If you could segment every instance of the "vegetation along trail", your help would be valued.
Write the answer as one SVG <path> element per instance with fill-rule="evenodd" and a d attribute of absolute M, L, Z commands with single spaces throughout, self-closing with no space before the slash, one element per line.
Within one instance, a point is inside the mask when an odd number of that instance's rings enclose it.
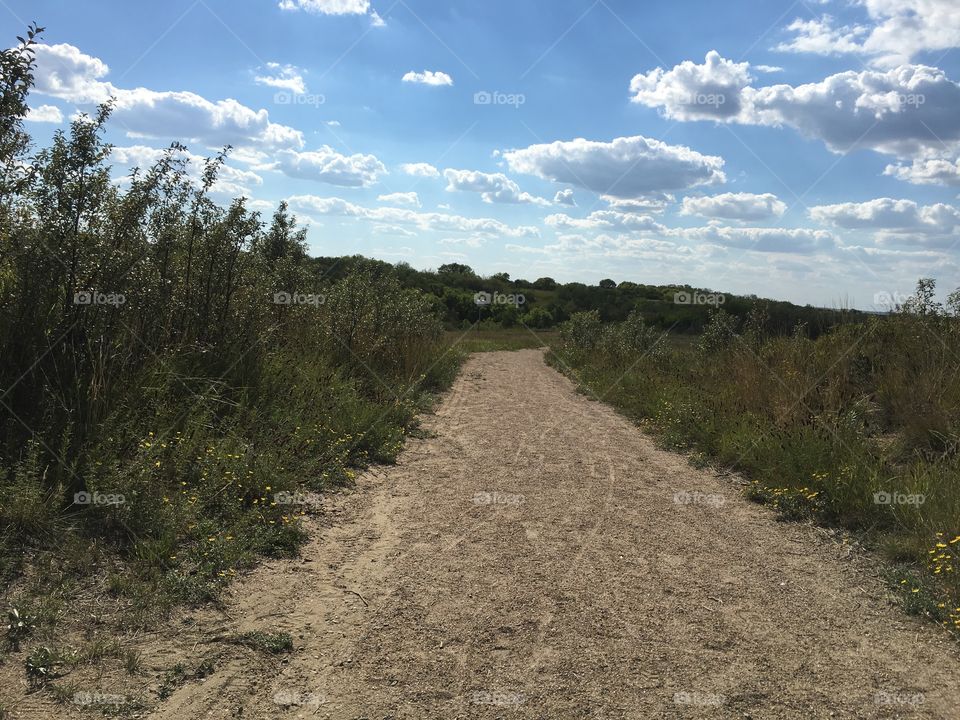
<path fill-rule="evenodd" d="M 179 629 L 176 642 L 184 654 L 210 648 L 227 633 L 287 631 L 294 637 L 294 651 L 278 659 L 237 645 L 223 645 L 213 675 L 178 688 L 154 713 L 156 718 L 311 717 L 338 718 L 864 718 L 899 717 L 954 718 L 960 705 L 960 661 L 955 643 L 931 624 L 904 615 L 889 600 L 871 565 L 851 548 L 812 526 L 777 522 L 772 511 L 749 502 L 730 480 L 693 467 L 681 456 L 658 450 L 649 438 L 605 405 L 576 392 L 572 382 L 543 363 L 542 351 L 475 353 L 435 414 L 425 419 L 423 437 L 411 440 L 397 465 L 361 476 L 356 493 L 329 497 L 301 559 L 267 562 L 234 586 L 224 612 L 195 616 Z M 145 649 L 145 663 L 160 651 Z"/>

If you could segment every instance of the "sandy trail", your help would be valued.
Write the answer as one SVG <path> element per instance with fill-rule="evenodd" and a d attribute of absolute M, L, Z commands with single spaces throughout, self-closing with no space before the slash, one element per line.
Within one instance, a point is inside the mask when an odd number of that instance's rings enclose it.
<path fill-rule="evenodd" d="M 330 498 L 331 510 L 299 560 L 267 563 L 235 585 L 225 614 L 195 617 L 176 634 L 179 648 L 202 647 L 208 638 L 228 631 L 262 629 L 291 631 L 298 649 L 280 661 L 229 645 L 212 677 L 180 687 L 151 717 L 160 718 L 529 718 L 560 720 L 579 718 L 959 718 L 960 714 L 960 656 L 955 643 L 935 627 L 901 614 L 866 561 L 816 528 L 777 522 L 771 512 L 744 499 L 736 485 L 663 450 L 612 409 L 576 393 L 570 381 L 544 364 L 540 350 L 473 355 L 438 411 L 423 422 L 431 437 L 411 440 L 398 465 L 364 475 L 355 492 Z"/>

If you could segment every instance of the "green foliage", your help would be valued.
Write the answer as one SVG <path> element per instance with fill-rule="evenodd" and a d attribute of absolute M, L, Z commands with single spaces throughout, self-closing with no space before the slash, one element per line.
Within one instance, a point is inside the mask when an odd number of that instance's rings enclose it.
<path fill-rule="evenodd" d="M 926 614 L 960 632 L 960 422 L 960 377 L 956 373 L 956 359 L 960 354 L 960 319 L 944 315 L 933 299 L 933 282 L 921 279 L 916 302 L 906 311 L 838 327 L 812 341 L 801 325 L 788 337 L 771 330 L 765 306 L 747 314 L 740 333 L 734 316 L 717 309 L 696 346 L 656 345 L 657 352 L 641 352 L 654 338 L 635 320 L 603 324 L 596 313 L 577 314 L 561 328 L 561 342 L 552 346 L 558 368 L 572 367 L 578 380 L 649 429 L 667 447 L 688 451 L 750 477 L 750 497 L 776 506 L 786 518 L 814 518 L 855 531 L 889 553 L 891 561 L 909 563 L 916 578 L 909 592 L 911 601 L 940 609 Z M 634 352 L 617 351 L 633 337 Z"/>
<path fill-rule="evenodd" d="M 188 176 L 183 146 L 175 142 L 151 168 L 135 171 L 120 185 L 110 180 L 110 147 L 102 140 L 112 111 L 109 102 L 91 116 L 80 116 L 31 157 L 21 123 L 32 78 L 34 27 L 18 47 L 0 52 L 0 99 L 5 120 L 0 129 L 0 343 L 5 350 L 0 362 L 0 573 L 5 581 L 23 580 L 37 598 L 49 595 L 69 578 L 85 577 L 94 565 L 111 568 L 108 589 L 145 622 L 177 603 L 208 602 L 240 570 L 263 556 L 291 555 L 304 537 L 298 521 L 311 507 L 287 499 L 348 482 L 368 463 L 393 461 L 427 396 L 451 383 L 459 357 L 442 340 L 441 308 L 433 296 L 403 284 L 398 269 L 372 262 L 329 273 L 307 255 L 306 233 L 282 203 L 267 223 L 240 198 L 224 205 L 209 196 L 230 148 L 209 159 L 198 179 Z M 42 678 L 49 664 L 38 653 L 32 674 Z M 59 573 L 29 573 L 30 565 L 61 568 Z"/>
<path fill-rule="evenodd" d="M 24 662 L 26 674 L 31 685 L 41 685 L 58 676 L 60 668 L 66 659 L 58 652 L 46 646 L 38 646 L 29 653 Z"/>
<path fill-rule="evenodd" d="M 8 622 L 6 628 L 6 636 L 9 645 L 15 649 L 19 649 L 21 641 L 29 636 L 35 629 L 36 618 L 30 614 L 17 608 L 11 608 L 8 613 Z"/>
<path fill-rule="evenodd" d="M 238 644 L 271 654 L 279 654 L 293 651 L 293 640 L 289 633 L 281 632 L 251 631 L 234 636 L 231 641 Z"/>

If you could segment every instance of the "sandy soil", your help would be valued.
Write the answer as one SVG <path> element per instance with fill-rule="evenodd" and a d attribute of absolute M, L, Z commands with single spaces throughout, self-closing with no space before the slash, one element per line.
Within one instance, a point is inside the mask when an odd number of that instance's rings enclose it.
<path fill-rule="evenodd" d="M 778 522 L 769 510 L 746 501 L 734 481 L 691 467 L 682 456 L 658 450 L 650 439 L 608 407 L 576 393 L 570 381 L 545 365 L 540 351 L 474 354 L 435 415 L 425 417 L 426 439 L 412 439 L 397 465 L 367 473 L 352 493 L 330 496 L 300 560 L 268 562 L 235 584 L 224 612 L 205 611 L 176 619 L 162 635 L 143 642 L 145 666 L 157 673 L 178 658 L 215 660 L 213 675 L 181 686 L 149 715 L 153 718 L 329 718 L 337 720 L 423 718 L 647 719 L 652 718 L 960 718 L 960 653 L 955 642 L 933 625 L 906 616 L 894 606 L 871 561 L 821 529 Z M 256 629 L 289 631 L 297 650 L 278 658 L 218 641 L 226 633 Z M 19 717 L 90 716 L 68 706 L 38 708 Z"/>

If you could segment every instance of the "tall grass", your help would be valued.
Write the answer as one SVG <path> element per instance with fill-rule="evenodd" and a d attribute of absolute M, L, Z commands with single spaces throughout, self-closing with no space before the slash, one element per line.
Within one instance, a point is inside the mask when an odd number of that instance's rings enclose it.
<path fill-rule="evenodd" d="M 957 373 L 960 354 L 960 318 L 945 314 L 930 298 L 931 281 L 923 280 L 915 302 L 894 315 L 872 318 L 868 323 L 840 327 L 811 341 L 801 325 L 789 336 L 768 335 L 761 306 L 740 325 L 722 311 L 716 312 L 697 345 L 684 347 L 666 342 L 634 316 L 624 323 L 602 324 L 596 314 L 577 314 L 564 326 L 551 358 L 557 366 L 572 369 L 583 384 L 649 429 L 667 446 L 742 472 L 752 481 L 751 496 L 774 504 L 789 518 L 809 517 L 854 531 L 883 551 L 894 565 L 909 606 L 960 632 L 960 378 Z"/>

